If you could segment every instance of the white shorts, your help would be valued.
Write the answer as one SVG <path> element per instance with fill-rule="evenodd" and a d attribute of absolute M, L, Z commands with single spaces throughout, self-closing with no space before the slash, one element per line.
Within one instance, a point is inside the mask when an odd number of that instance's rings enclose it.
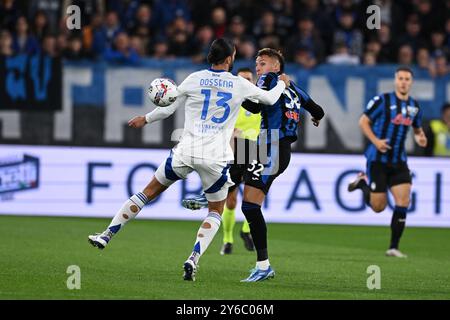
<path fill-rule="evenodd" d="M 214 202 L 225 200 L 227 196 L 229 187 L 234 185 L 228 173 L 229 165 L 226 161 L 214 161 L 191 157 L 179 156 L 171 151 L 169 157 L 160 165 L 155 173 L 156 179 L 163 185 L 168 187 L 178 180 L 187 178 L 188 174 L 195 170 L 199 174 L 207 200 Z"/>

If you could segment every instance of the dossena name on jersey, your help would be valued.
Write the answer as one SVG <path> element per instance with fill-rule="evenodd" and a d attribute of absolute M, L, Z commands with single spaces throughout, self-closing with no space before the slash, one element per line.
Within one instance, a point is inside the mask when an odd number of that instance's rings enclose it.
<path fill-rule="evenodd" d="M 216 79 L 218 78 L 214 79 L 206 78 L 208 79 L 200 79 L 200 86 L 204 86 L 209 87 L 214 86 L 214 87 L 233 88 L 233 81 L 228 80 Z"/>

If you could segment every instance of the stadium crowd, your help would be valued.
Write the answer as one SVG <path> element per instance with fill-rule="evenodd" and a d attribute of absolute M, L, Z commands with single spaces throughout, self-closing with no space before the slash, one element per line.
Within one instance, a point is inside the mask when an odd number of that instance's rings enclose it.
<path fill-rule="evenodd" d="M 309 69 L 323 63 L 337 64 L 370 65 L 385 63 L 397 63 L 427 69 L 432 76 L 439 77 L 449 73 L 450 45 L 450 0 L 377 0 L 373 1 L 361 0 L 210 0 L 0 0 L 0 54 L 6 56 L 21 53 L 34 53 L 41 51 L 52 56 L 58 55 L 70 60 L 91 59 L 104 59 L 109 62 L 136 64 L 141 58 L 170 59 L 177 57 L 189 57 L 195 62 L 203 62 L 210 44 L 214 38 L 225 36 L 233 39 L 237 46 L 237 59 L 253 59 L 259 48 L 268 47 L 280 49 L 284 54 L 288 62 L 294 62 L 304 68 Z M 66 26 L 66 8 L 73 3 L 81 8 L 82 30 L 69 30 Z M 381 7 L 381 25 L 379 29 L 369 30 L 365 24 L 369 15 L 365 11 L 372 3 Z"/>

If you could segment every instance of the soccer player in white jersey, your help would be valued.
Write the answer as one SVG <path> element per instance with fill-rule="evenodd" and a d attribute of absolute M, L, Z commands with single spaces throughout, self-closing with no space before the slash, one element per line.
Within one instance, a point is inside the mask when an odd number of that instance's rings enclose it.
<path fill-rule="evenodd" d="M 87 238 L 93 246 L 103 249 L 123 226 L 137 215 L 146 203 L 154 199 L 177 180 L 186 178 L 189 173 L 196 170 L 199 175 L 208 201 L 209 213 L 199 228 L 192 253 L 184 264 L 184 280 L 194 281 L 199 258 L 206 250 L 220 227 L 222 214 L 229 187 L 233 185 L 228 173 L 228 161 L 233 160 L 233 153 L 229 143 L 238 114 L 240 106 L 245 99 L 252 99 L 268 105 L 274 104 L 289 84 L 289 78 L 283 74 L 275 87 L 269 91 L 262 90 L 240 76 L 235 76 L 230 73 L 234 60 L 236 51 L 234 46 L 230 41 L 223 39 L 216 39 L 212 44 L 207 58 L 212 68 L 192 73 L 178 87 L 179 95 L 174 103 L 167 107 L 159 107 L 144 116 L 135 117 L 129 121 L 129 127 L 140 128 L 149 123 L 164 119 L 173 114 L 178 107 L 185 106 L 185 119 L 184 130 L 181 140 L 172 150 L 167 160 L 160 165 L 150 182 L 143 191 L 134 195 L 123 204 L 105 231 L 100 234 L 91 235 Z"/>

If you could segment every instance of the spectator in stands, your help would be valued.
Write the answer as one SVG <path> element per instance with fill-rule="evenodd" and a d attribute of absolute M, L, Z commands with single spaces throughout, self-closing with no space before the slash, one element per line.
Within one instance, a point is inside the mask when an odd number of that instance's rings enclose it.
<path fill-rule="evenodd" d="M 86 58 L 86 56 L 83 50 L 82 39 L 82 38 L 76 35 L 69 37 L 67 48 L 63 51 L 63 57 L 68 60 L 81 60 Z"/>
<path fill-rule="evenodd" d="M 13 39 L 9 31 L 5 30 L 0 30 L 0 56 L 12 56 L 14 53 L 12 46 Z"/>
<path fill-rule="evenodd" d="M 381 49 L 378 55 L 377 60 L 378 63 L 391 63 L 396 61 L 396 49 L 393 41 L 391 35 L 391 31 L 390 26 L 382 22 L 380 28 L 377 33 L 378 39 L 381 45 Z"/>
<path fill-rule="evenodd" d="M 429 51 L 426 47 L 422 47 L 417 50 L 416 59 L 417 64 L 419 68 L 429 71 L 430 71 L 431 63 L 431 61 Z"/>
<path fill-rule="evenodd" d="M 311 51 L 309 47 L 303 45 L 299 45 L 296 49 L 295 51 L 294 58 L 294 62 L 296 63 L 303 68 L 308 69 L 314 68 L 317 64 L 317 60 L 315 57 L 314 52 Z"/>
<path fill-rule="evenodd" d="M 103 17 L 101 14 L 97 14 L 92 17 L 90 24 L 87 25 L 82 28 L 82 36 L 83 46 L 85 50 L 89 55 L 94 52 L 93 51 L 94 34 L 102 27 L 103 21 Z"/>
<path fill-rule="evenodd" d="M 365 57 L 366 57 L 368 53 L 375 58 L 375 64 L 378 60 L 378 56 L 380 55 L 381 49 L 381 45 L 379 41 L 375 38 L 371 38 L 366 45 Z M 366 64 L 365 61 L 364 64 Z M 369 60 L 370 62 L 370 57 Z"/>
<path fill-rule="evenodd" d="M 61 20 L 63 11 L 62 4 L 62 0 L 28 0 L 29 16 L 35 16 L 38 12 L 42 12 L 46 17 L 48 24 L 48 31 L 52 33 L 57 32 L 60 20 Z"/>
<path fill-rule="evenodd" d="M 219 38 L 223 37 L 226 31 L 227 15 L 226 10 L 222 7 L 217 7 L 215 8 L 214 8 L 211 14 L 211 20 L 215 38 Z"/>
<path fill-rule="evenodd" d="M 167 42 L 164 38 L 160 37 L 158 37 L 155 42 L 153 46 L 153 48 L 152 57 L 156 59 L 164 59 L 169 58 L 168 51 L 169 50 Z"/>
<path fill-rule="evenodd" d="M 450 53 L 450 48 L 449 46 L 445 44 L 446 36 L 443 30 L 437 29 L 432 32 L 431 33 L 431 56 L 435 56 L 440 54 L 443 53 L 448 56 Z"/>
<path fill-rule="evenodd" d="M 409 65 L 413 64 L 414 56 L 413 48 L 409 45 L 407 44 L 405 44 L 401 46 L 398 51 L 398 55 L 397 59 L 398 64 L 403 65 Z"/>
<path fill-rule="evenodd" d="M 408 16 L 406 24 L 406 33 L 399 37 L 398 42 L 399 45 L 403 45 L 407 44 L 412 48 L 414 52 L 420 47 L 426 45 L 425 41 L 421 35 L 421 25 L 417 14 L 412 14 Z"/>
<path fill-rule="evenodd" d="M 206 58 L 211 44 L 214 39 L 214 34 L 212 28 L 208 25 L 204 25 L 198 29 L 195 35 L 194 42 L 195 53 L 193 57 L 193 62 L 198 63 L 202 63 L 206 62 Z"/>
<path fill-rule="evenodd" d="M 125 32 L 121 32 L 117 34 L 114 40 L 113 46 L 106 49 L 104 53 L 104 57 L 106 61 L 112 63 L 125 64 L 129 64 L 134 65 L 138 64 L 140 60 L 139 56 L 135 50 L 130 46 L 130 41 L 128 36 Z"/>
<path fill-rule="evenodd" d="M 153 8 L 155 21 L 154 25 L 161 29 L 157 31 L 165 32 L 167 26 L 172 23 L 175 18 L 180 17 L 189 22 L 191 21 L 191 17 L 190 8 L 187 0 L 155 0 Z"/>
<path fill-rule="evenodd" d="M 58 53 L 58 55 L 62 55 L 64 52 L 68 47 L 68 43 L 69 33 L 60 33 L 56 38 L 56 49 Z"/>
<path fill-rule="evenodd" d="M 256 55 L 257 51 L 256 47 L 252 39 L 248 37 L 247 37 L 242 40 L 237 48 L 237 52 L 236 55 L 239 59 L 250 60 L 254 60 Z"/>
<path fill-rule="evenodd" d="M 294 1 L 293 5 L 294 16 L 297 20 L 297 21 L 301 18 L 306 16 L 312 18 L 315 28 L 317 34 L 320 35 L 322 41 L 324 45 L 325 54 L 332 52 L 333 35 L 333 22 L 330 18 L 328 10 L 325 6 L 321 5 L 321 1 L 317 0 L 305 0 L 301 1 Z M 331 45 L 329 49 L 327 46 L 327 43 Z"/>
<path fill-rule="evenodd" d="M 46 14 L 42 11 L 37 11 L 35 15 L 33 17 L 33 21 L 32 32 L 39 42 L 43 41 L 44 37 L 49 31 L 48 22 Z"/>
<path fill-rule="evenodd" d="M 148 54 L 147 49 L 148 47 L 146 42 L 141 36 L 137 35 L 131 35 L 130 38 L 130 47 L 135 50 L 137 54 L 141 57 L 147 56 Z"/>
<path fill-rule="evenodd" d="M 308 68 L 314 67 L 317 63 L 321 63 L 324 59 L 325 52 L 325 48 L 321 38 L 317 32 L 315 32 L 314 23 L 311 17 L 307 16 L 304 16 L 299 19 L 297 25 L 299 31 L 289 38 L 286 48 L 286 56 L 289 61 L 298 60 L 298 53 L 303 58 L 300 58 L 302 66 Z M 298 51 L 300 47 L 302 50 Z"/>
<path fill-rule="evenodd" d="M 275 18 L 274 14 L 270 11 L 265 11 L 259 20 L 256 24 L 253 30 L 254 35 L 255 35 L 258 47 L 262 48 L 267 47 L 275 48 L 279 48 L 281 43 L 278 35 L 275 22 Z"/>
<path fill-rule="evenodd" d="M 123 31 L 120 25 L 117 13 L 110 10 L 106 15 L 105 21 L 102 27 L 94 33 L 93 46 L 93 50 L 95 54 L 100 55 L 104 53 L 107 49 L 111 49 L 114 40 L 117 35 Z"/>
<path fill-rule="evenodd" d="M 342 42 L 338 42 L 335 46 L 335 50 L 333 54 L 327 58 L 327 62 L 331 64 L 340 65 L 358 65 L 359 63 L 359 57 L 351 54 L 349 49 L 346 44 L 347 43 Z"/>
<path fill-rule="evenodd" d="M 377 61 L 375 60 L 377 59 L 375 54 L 374 53 L 370 51 L 366 51 L 363 58 L 363 64 L 367 66 L 372 66 L 376 65 Z"/>
<path fill-rule="evenodd" d="M 150 5 L 143 4 L 138 8 L 134 19 L 127 23 L 127 29 L 130 34 L 134 34 L 138 35 L 142 37 L 151 37 L 150 30 L 154 29 L 152 21 L 152 11 Z"/>
<path fill-rule="evenodd" d="M 425 150 L 425 155 L 432 156 L 450 156 L 450 103 L 447 103 L 442 106 L 441 113 L 441 119 L 431 120 L 429 126 L 425 128 L 425 132 L 428 140 L 428 144 Z"/>
<path fill-rule="evenodd" d="M 46 34 L 43 39 L 41 49 L 41 51 L 43 54 L 53 58 L 58 56 L 58 53 L 56 43 L 56 37 L 52 34 Z"/>
<path fill-rule="evenodd" d="M 19 9 L 17 5 L 14 0 L 0 0 L 0 29 L 6 29 L 10 31 L 14 30 L 15 26 L 16 26 L 17 20 L 20 16 L 21 14 Z"/>
<path fill-rule="evenodd" d="M 17 19 L 16 26 L 16 31 L 14 35 L 13 42 L 13 49 L 16 54 L 27 54 L 32 55 L 36 54 L 39 50 L 39 44 L 36 38 L 29 33 L 27 20 L 25 16 L 22 16 Z"/>
<path fill-rule="evenodd" d="M 231 18 L 231 22 L 225 35 L 225 37 L 233 41 L 233 43 L 237 46 L 239 46 L 239 44 L 245 36 L 246 28 L 245 24 L 243 22 L 242 18 L 239 16 L 234 16 Z"/>
<path fill-rule="evenodd" d="M 341 43 L 345 43 L 349 51 L 349 54 L 357 56 L 362 56 L 363 50 L 363 36 L 361 32 L 355 28 L 355 22 L 354 13 L 351 11 L 343 11 L 339 17 L 339 22 L 337 30 L 334 33 L 334 44 Z"/>
<path fill-rule="evenodd" d="M 449 74 L 450 70 L 448 65 L 446 56 L 442 53 L 440 54 L 439 54 L 435 57 L 431 68 L 431 72 L 430 72 L 433 77 L 443 77 Z"/>

